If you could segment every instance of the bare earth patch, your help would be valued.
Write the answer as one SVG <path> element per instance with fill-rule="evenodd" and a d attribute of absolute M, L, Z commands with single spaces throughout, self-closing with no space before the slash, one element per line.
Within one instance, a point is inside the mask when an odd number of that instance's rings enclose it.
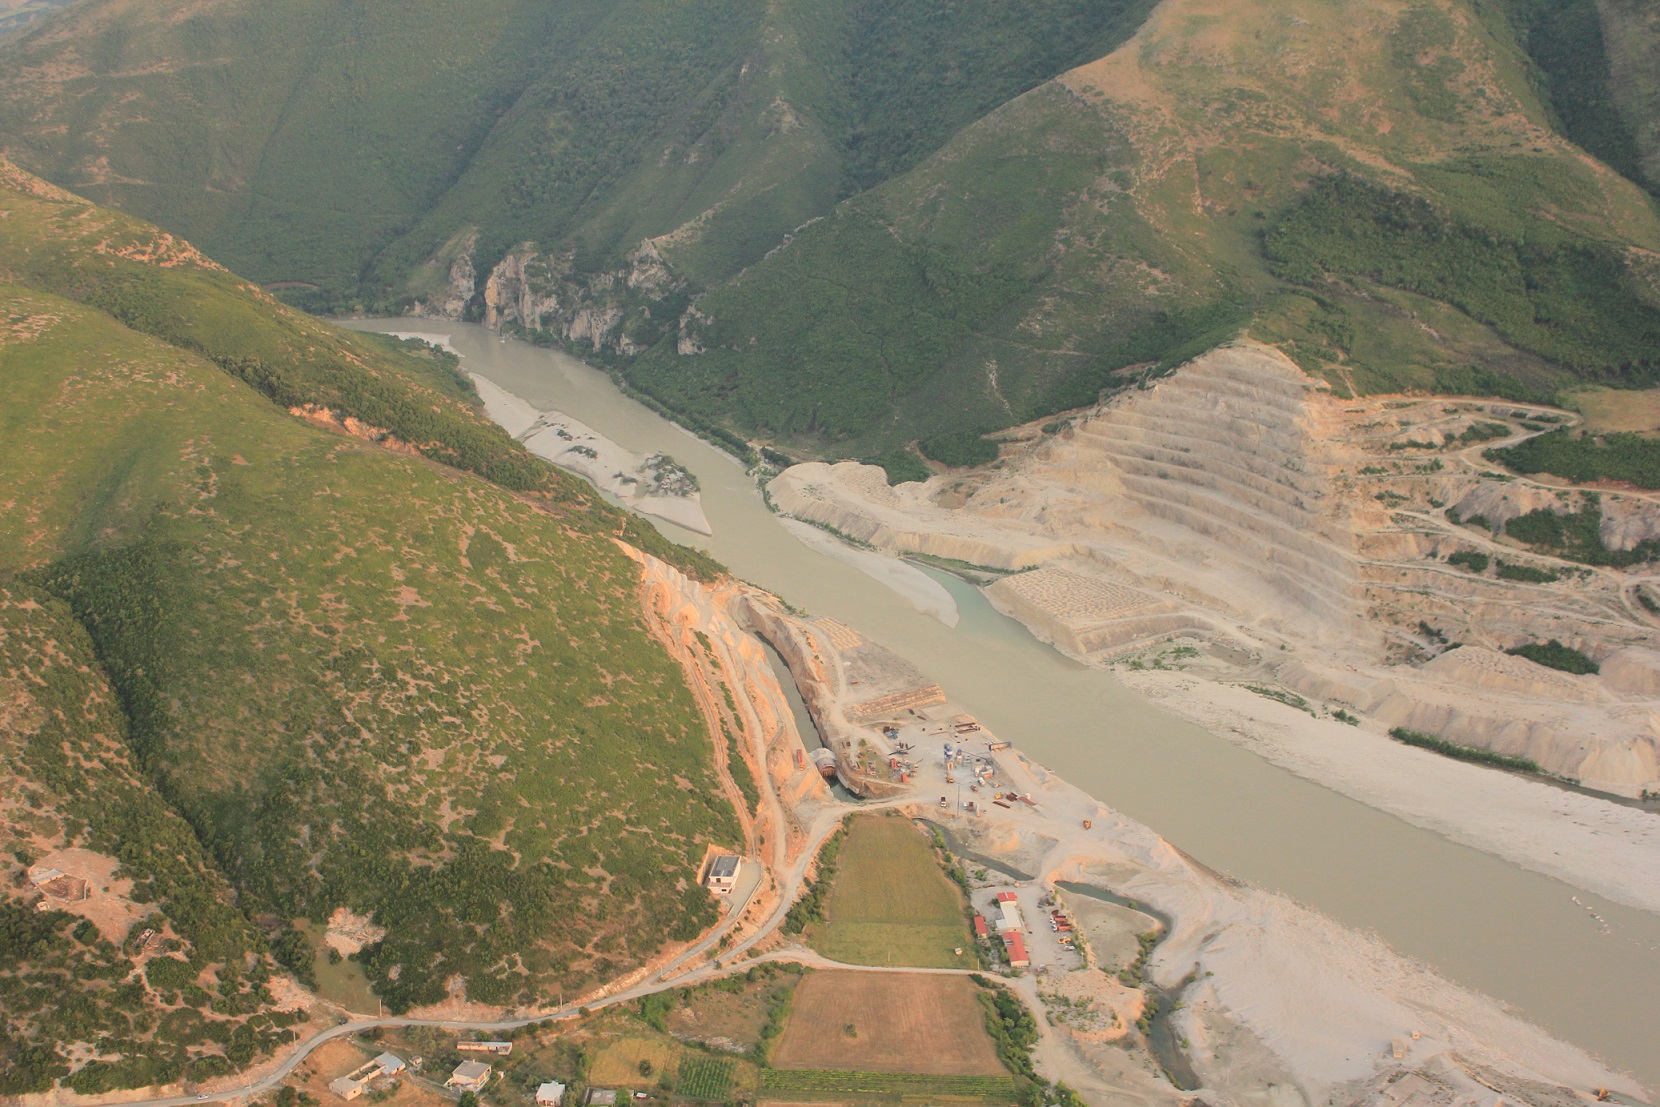
<path fill-rule="evenodd" d="M 998 1075 L 1004 1072 L 986 1029 L 977 987 L 967 977 L 954 975 L 837 971 L 818 971 L 804 979 L 797 989 L 791 1014 L 773 1061 L 778 1068 L 918 1073 L 933 1075 Z"/>

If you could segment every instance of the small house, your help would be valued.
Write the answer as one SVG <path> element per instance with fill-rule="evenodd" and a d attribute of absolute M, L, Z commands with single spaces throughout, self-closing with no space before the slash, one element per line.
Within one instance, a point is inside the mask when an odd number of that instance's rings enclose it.
<path fill-rule="evenodd" d="M 729 894 L 735 886 L 741 859 L 735 855 L 722 855 L 716 857 L 710 867 L 706 882 L 707 887 L 717 895 Z"/>
<path fill-rule="evenodd" d="M 399 1074 L 405 1070 L 407 1064 L 399 1057 L 390 1053 L 383 1053 L 374 1058 L 372 1063 L 377 1067 L 381 1076 L 390 1076 Z"/>
<path fill-rule="evenodd" d="M 1026 968 L 1030 963 L 1022 935 L 1018 932 L 1011 931 L 1002 935 L 1005 944 L 1010 965 L 1015 968 Z"/>
<path fill-rule="evenodd" d="M 535 1101 L 538 1107 L 560 1107 L 566 1090 L 566 1085 L 556 1081 L 549 1081 L 538 1086 L 535 1095 Z"/>
<path fill-rule="evenodd" d="M 470 1091 L 476 1093 L 482 1091 L 488 1082 L 492 1071 L 491 1066 L 480 1061 L 463 1061 L 454 1070 L 445 1083 L 446 1087 L 454 1088 L 464 1092 Z"/>
<path fill-rule="evenodd" d="M 330 1082 L 328 1086 L 330 1092 L 347 1101 L 355 1100 L 365 1091 L 366 1084 L 348 1077 L 340 1077 Z"/>
<path fill-rule="evenodd" d="M 984 939 L 989 938 L 989 930 L 986 919 L 982 915 L 976 914 L 973 920 L 974 931 L 977 938 Z"/>

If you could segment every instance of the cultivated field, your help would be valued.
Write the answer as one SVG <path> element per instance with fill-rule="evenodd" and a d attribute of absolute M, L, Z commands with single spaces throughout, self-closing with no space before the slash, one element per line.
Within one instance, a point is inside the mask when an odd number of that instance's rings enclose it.
<path fill-rule="evenodd" d="M 945 876 L 926 837 L 905 818 L 891 815 L 856 818 L 840 851 L 838 872 L 825 908 L 826 921 L 813 927 L 808 938 L 814 947 L 830 958 L 856 964 L 954 968 L 977 967 L 965 918 L 965 902 L 959 889 Z"/>
<path fill-rule="evenodd" d="M 649 1087 L 655 1085 L 662 1074 L 668 1073 L 672 1076 L 680 1052 L 670 1043 L 645 1038 L 624 1038 L 611 1043 L 595 1058 L 588 1076 L 590 1084 L 597 1086 Z M 650 1076 L 639 1071 L 642 1060 L 651 1064 Z"/>
<path fill-rule="evenodd" d="M 772 1058 L 774 1068 L 923 1074 L 945 1076 L 993 1076 L 1005 1073 L 986 1029 L 984 1012 L 972 980 L 959 976 L 821 970 L 806 977 L 795 992 L 792 1013 Z"/>

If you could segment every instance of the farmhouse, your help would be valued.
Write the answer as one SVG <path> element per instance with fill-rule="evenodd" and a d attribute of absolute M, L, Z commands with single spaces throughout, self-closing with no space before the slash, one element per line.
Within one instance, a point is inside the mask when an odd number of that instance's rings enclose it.
<path fill-rule="evenodd" d="M 481 1092 L 488 1082 L 492 1071 L 490 1065 L 476 1061 L 463 1061 L 455 1069 L 444 1085 L 462 1091 Z"/>
<path fill-rule="evenodd" d="M 373 1080 L 383 1076 L 393 1076 L 405 1070 L 405 1061 L 392 1053 L 383 1053 L 347 1075 L 329 1082 L 329 1090 L 344 1100 L 351 1101 L 363 1094 Z"/>
<path fill-rule="evenodd" d="M 488 1040 L 484 1041 L 466 1040 L 457 1041 L 456 1049 L 460 1052 L 486 1053 L 499 1056 L 509 1056 L 513 1049 L 513 1043 L 509 1041 L 500 1041 Z"/>
<path fill-rule="evenodd" d="M 363 1083 L 344 1076 L 331 1081 L 328 1085 L 329 1091 L 343 1099 L 349 1101 L 354 1100 L 362 1094 L 367 1086 Z"/>
<path fill-rule="evenodd" d="M 707 887 L 713 892 L 720 895 L 729 894 L 735 887 L 740 861 L 736 855 L 722 855 L 716 857 L 710 867 L 706 881 Z"/>
<path fill-rule="evenodd" d="M 538 1107 L 560 1107 L 566 1090 L 566 1085 L 556 1081 L 549 1081 L 538 1086 L 535 1096 L 535 1101 Z"/>

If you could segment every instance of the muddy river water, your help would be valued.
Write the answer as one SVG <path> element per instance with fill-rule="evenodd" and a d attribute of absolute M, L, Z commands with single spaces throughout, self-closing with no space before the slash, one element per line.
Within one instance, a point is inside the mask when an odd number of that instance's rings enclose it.
<path fill-rule="evenodd" d="M 782 527 L 736 461 L 621 394 L 605 374 L 565 355 L 498 337 L 476 325 L 398 319 L 353 321 L 355 328 L 448 336 L 469 369 L 534 405 L 568 413 L 635 452 L 668 452 L 698 476 L 712 539 L 662 524 L 675 540 L 704 547 L 740 576 L 811 612 L 832 615 L 903 655 L 1031 757 L 1109 805 L 1135 817 L 1212 868 L 1293 897 L 1352 926 L 1371 931 L 1458 982 L 1505 1001 L 1531 1020 L 1654 1085 L 1660 1083 L 1660 916 L 1617 904 L 1442 837 L 1298 777 L 1139 698 L 1106 673 L 1074 663 L 1033 639 L 1019 624 L 993 611 L 972 585 L 935 573 L 957 601 L 961 619 L 954 628 L 926 615 L 872 578 L 803 544 Z"/>

